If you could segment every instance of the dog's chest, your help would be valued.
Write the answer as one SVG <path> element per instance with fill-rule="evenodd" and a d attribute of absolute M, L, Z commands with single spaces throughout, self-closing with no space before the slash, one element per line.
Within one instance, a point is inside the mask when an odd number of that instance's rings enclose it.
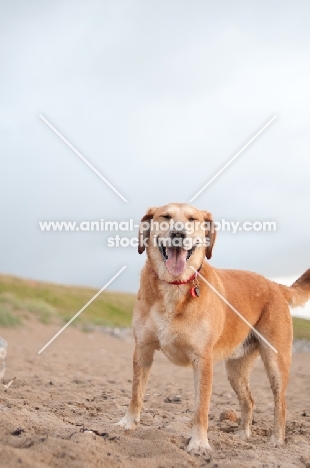
<path fill-rule="evenodd" d="M 155 306 L 153 307 L 146 325 L 148 330 L 153 332 L 156 336 L 160 345 L 160 348 L 170 361 L 177 365 L 186 366 L 191 364 L 197 347 L 199 346 L 199 341 L 201 341 L 187 330 L 185 326 L 179 323 L 174 319 L 169 317 L 169 313 L 165 314 L 159 313 Z"/>

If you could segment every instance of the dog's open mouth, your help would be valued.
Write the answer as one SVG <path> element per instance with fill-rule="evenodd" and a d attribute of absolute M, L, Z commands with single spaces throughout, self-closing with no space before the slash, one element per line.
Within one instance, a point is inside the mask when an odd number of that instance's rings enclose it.
<path fill-rule="evenodd" d="M 186 263 L 189 259 L 197 246 L 193 246 L 190 250 L 186 250 L 182 248 L 178 247 L 166 247 L 161 243 L 159 243 L 158 246 L 163 258 L 165 262 L 165 265 L 169 273 L 174 276 L 180 275 L 184 270 L 186 266 Z"/>

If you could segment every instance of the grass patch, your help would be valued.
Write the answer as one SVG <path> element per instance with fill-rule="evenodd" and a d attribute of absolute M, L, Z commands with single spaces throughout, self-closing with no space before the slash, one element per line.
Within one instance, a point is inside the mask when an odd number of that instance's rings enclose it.
<path fill-rule="evenodd" d="M 25 301 L 24 306 L 29 313 L 35 315 L 38 320 L 42 323 L 45 324 L 50 324 L 53 320 L 53 316 L 54 318 L 57 314 L 57 313 L 54 307 L 50 306 L 49 304 L 44 301 L 40 300 L 28 300 L 30 301 Z"/>
<path fill-rule="evenodd" d="M 310 340 L 310 320 L 299 318 L 294 317 L 293 319 L 294 337 L 296 339 L 305 339 Z"/>
<path fill-rule="evenodd" d="M 19 325 L 21 325 L 22 322 L 20 317 L 15 315 L 8 309 L 2 304 L 0 304 L 0 327 L 15 327 Z"/>
<path fill-rule="evenodd" d="M 44 301 L 39 299 L 27 299 L 23 300 L 19 299 L 11 292 L 0 293 L 0 304 L 8 310 L 15 313 L 25 318 L 29 318 L 32 314 L 38 321 L 42 323 L 47 324 L 51 323 L 53 316 L 57 316 L 55 308 L 54 308 Z"/>
<path fill-rule="evenodd" d="M 33 317 L 45 324 L 54 323 L 67 323 L 95 294 L 98 290 L 82 287 L 64 286 L 50 283 L 36 282 L 10 276 L 0 275 L 0 305 L 4 306 L 8 312 L 21 318 L 28 318 Z M 104 291 L 82 313 L 72 324 L 79 325 L 86 329 L 88 325 L 97 325 L 123 327 L 129 327 L 131 323 L 132 312 L 135 300 L 135 295 L 124 293 Z"/>

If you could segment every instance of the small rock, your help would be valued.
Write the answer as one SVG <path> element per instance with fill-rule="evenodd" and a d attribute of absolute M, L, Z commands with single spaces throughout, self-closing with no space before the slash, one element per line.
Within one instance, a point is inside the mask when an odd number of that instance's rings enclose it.
<path fill-rule="evenodd" d="M 11 432 L 11 435 L 16 436 L 20 436 L 24 431 L 25 433 L 25 430 L 21 428 L 17 428 L 17 429 Z"/>
<path fill-rule="evenodd" d="M 266 437 L 270 437 L 271 435 L 271 429 L 269 428 L 255 428 L 254 433 L 257 435 Z"/>
<path fill-rule="evenodd" d="M 167 397 L 164 400 L 164 402 L 169 403 L 181 403 L 182 400 L 181 395 L 171 395 Z"/>
<path fill-rule="evenodd" d="M 236 412 L 233 410 L 227 410 L 223 412 L 222 412 L 220 416 L 220 421 L 228 420 L 232 422 L 237 422 L 238 417 L 237 416 Z"/>

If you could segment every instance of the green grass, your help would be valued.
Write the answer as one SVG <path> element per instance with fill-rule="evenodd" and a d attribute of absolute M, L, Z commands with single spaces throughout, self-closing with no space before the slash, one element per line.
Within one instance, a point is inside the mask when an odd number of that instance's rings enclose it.
<path fill-rule="evenodd" d="M 22 324 L 26 319 L 33 318 L 44 324 L 55 323 L 66 323 L 93 297 L 97 290 L 91 288 L 67 286 L 49 283 L 31 281 L 10 276 L 0 275 L 0 327 L 15 327 Z M 104 291 L 92 302 L 72 324 L 80 326 L 85 331 L 89 330 L 92 325 L 127 327 L 131 326 L 131 319 L 135 298 L 134 294 Z M 293 318 L 294 338 L 302 338 L 310 340 L 310 320 Z"/>
<path fill-rule="evenodd" d="M 294 336 L 294 338 L 310 340 L 310 320 L 299 318 L 293 318 Z"/>
<path fill-rule="evenodd" d="M 46 324 L 59 322 L 64 323 L 71 319 L 95 294 L 97 290 L 90 288 L 83 287 L 65 286 L 56 284 L 31 281 L 10 276 L 0 275 L 0 305 L 3 309 L 0 318 L 0 326 L 10 326 L 2 324 L 12 323 L 15 327 L 25 319 L 34 318 L 41 322 Z M 132 312 L 135 300 L 135 294 L 103 291 L 82 313 L 74 323 L 80 325 L 86 329 L 88 325 L 98 325 L 124 327 L 129 327 L 131 323 Z"/>
<path fill-rule="evenodd" d="M 47 324 L 51 323 L 52 318 L 57 315 L 55 308 L 51 306 L 43 300 L 29 299 L 22 300 L 18 299 L 15 295 L 10 292 L 0 292 L 0 308 L 1 305 L 11 312 L 18 313 L 19 318 L 28 318 L 32 315 L 36 317 L 41 323 Z M 1 291 L 1 285 L 0 288 Z"/>
<path fill-rule="evenodd" d="M 15 315 L 11 311 L 1 304 L 0 305 L 0 327 L 15 327 L 21 324 L 22 322 L 20 317 Z"/>

